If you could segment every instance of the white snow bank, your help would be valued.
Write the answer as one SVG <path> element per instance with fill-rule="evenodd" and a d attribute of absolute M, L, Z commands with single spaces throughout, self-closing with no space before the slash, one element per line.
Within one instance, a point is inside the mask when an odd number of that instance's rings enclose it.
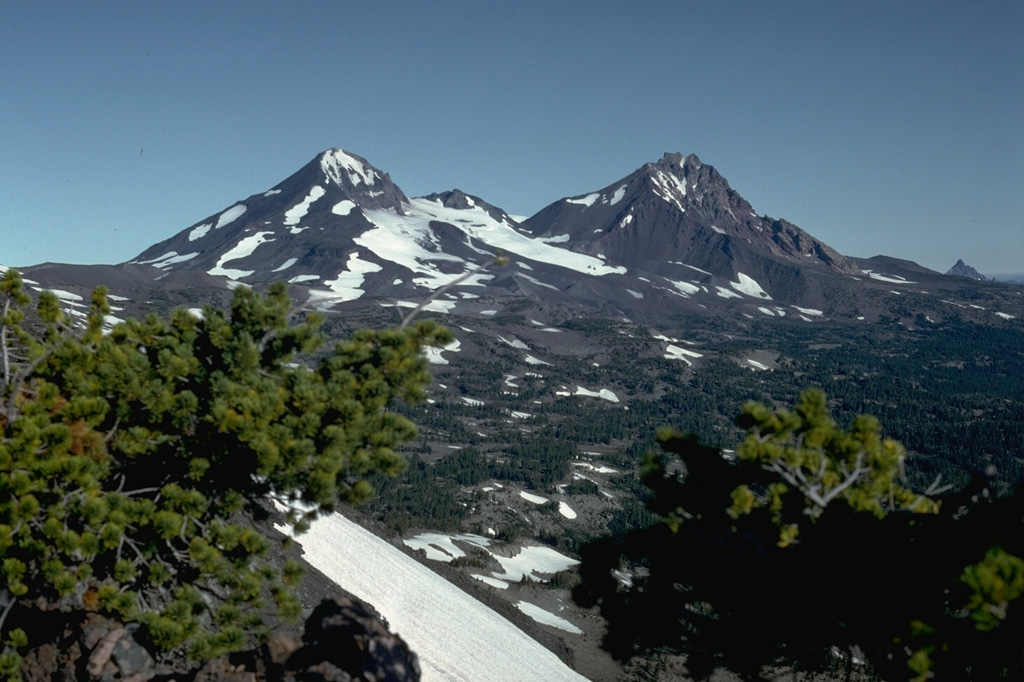
<path fill-rule="evenodd" d="M 516 556 L 507 557 L 491 554 L 502 566 L 504 573 L 493 573 L 494 578 L 515 582 L 520 581 L 524 576 L 533 581 L 543 581 L 539 574 L 553 574 L 567 569 L 580 563 L 578 561 L 567 557 L 548 547 L 536 546 L 522 548 Z"/>
<path fill-rule="evenodd" d="M 204 236 L 208 233 L 212 226 L 209 222 L 196 227 L 190 232 L 188 237 L 189 241 L 194 241 Z"/>
<path fill-rule="evenodd" d="M 600 196 L 600 193 L 592 193 L 583 197 L 577 198 L 571 198 L 564 200 L 568 203 L 582 205 L 588 207 L 592 206 Z"/>
<path fill-rule="evenodd" d="M 238 204 L 223 212 L 219 217 L 217 224 L 215 225 L 215 229 L 219 229 L 224 226 L 232 222 L 246 212 L 247 208 L 244 204 Z"/>
<path fill-rule="evenodd" d="M 318 519 L 308 532 L 296 538 L 309 562 L 340 586 L 373 605 L 419 656 L 425 682 L 532 682 L 539 680 L 554 682 L 586 682 L 586 678 L 571 670 L 554 655 L 502 617 L 401 551 L 337 514 Z"/>
<path fill-rule="evenodd" d="M 615 403 L 620 402 L 616 394 L 609 389 L 605 388 L 598 391 L 593 391 L 578 385 L 574 393 L 563 391 L 556 392 L 557 395 L 574 395 L 581 396 L 596 397 Z"/>
<path fill-rule="evenodd" d="M 350 200 L 346 199 L 336 204 L 332 208 L 332 213 L 342 216 L 347 216 L 356 205 Z"/>
<path fill-rule="evenodd" d="M 863 273 L 876 280 L 889 283 L 910 284 L 915 284 L 916 282 L 907 280 L 897 275 L 885 275 L 873 272 L 872 270 L 862 270 Z"/>
<path fill-rule="evenodd" d="M 424 550 L 428 559 L 449 563 L 456 558 L 467 556 L 465 552 L 455 543 L 459 541 L 479 547 L 486 547 L 490 544 L 490 540 L 481 536 L 470 534 L 451 535 L 440 533 L 422 533 L 412 538 L 404 539 L 402 543 L 414 550 Z"/>
<path fill-rule="evenodd" d="M 563 516 L 568 519 L 573 519 L 577 518 L 577 513 L 567 504 L 563 501 L 559 501 L 559 513 Z"/>
<path fill-rule="evenodd" d="M 250 256 L 260 244 L 275 240 L 264 237 L 274 232 L 270 231 L 261 231 L 241 240 L 231 249 L 222 255 L 215 267 L 207 272 L 213 276 L 225 276 L 236 280 L 253 274 L 253 270 L 246 271 L 234 269 L 229 269 L 222 267 L 225 263 Z"/>
<path fill-rule="evenodd" d="M 307 214 L 312 203 L 324 196 L 325 192 L 324 188 L 318 185 L 314 185 L 310 190 L 308 195 L 300 202 L 285 212 L 285 216 L 284 225 L 289 226 L 298 225 L 299 221 Z"/>
<path fill-rule="evenodd" d="M 547 625 L 575 634 L 583 634 L 582 630 L 567 620 L 560 617 L 542 608 L 525 601 L 519 601 L 516 605 L 518 609 L 535 621 L 539 623 Z"/>
<path fill-rule="evenodd" d="M 430 364 L 445 365 L 450 364 L 448 359 L 443 357 L 442 353 L 447 351 L 452 352 L 459 352 L 461 343 L 457 338 L 450 343 L 442 347 L 425 346 L 421 351 Z"/>
<path fill-rule="evenodd" d="M 737 273 L 738 281 L 729 283 L 732 288 L 742 293 L 752 297 L 761 298 L 767 300 L 772 300 L 770 295 L 768 295 L 758 283 L 752 278 L 742 273 Z"/>

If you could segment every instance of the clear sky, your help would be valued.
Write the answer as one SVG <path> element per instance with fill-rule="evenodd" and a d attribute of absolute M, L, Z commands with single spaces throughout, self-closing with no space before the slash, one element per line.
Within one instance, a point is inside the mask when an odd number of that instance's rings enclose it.
<path fill-rule="evenodd" d="M 945 272 L 959 257 L 988 275 L 1024 273 L 1024 1 L 863 1 L 590 1 L 226 2 L 27 2 L 0 0 L 0 264 L 24 266 L 40 262 L 113 263 L 129 260 L 147 247 L 287 177 L 324 149 L 337 146 L 363 156 L 390 176 L 411 197 L 458 187 L 514 214 L 529 215 L 560 198 L 602 188 L 666 152 L 694 153 L 719 170 L 759 213 L 789 220 L 849 256 L 892 255 Z"/>

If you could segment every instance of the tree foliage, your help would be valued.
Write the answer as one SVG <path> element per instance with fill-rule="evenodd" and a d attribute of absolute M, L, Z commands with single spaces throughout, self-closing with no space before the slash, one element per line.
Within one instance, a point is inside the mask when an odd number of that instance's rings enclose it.
<path fill-rule="evenodd" d="M 200 316 L 178 309 L 167 320 L 153 316 L 104 328 L 109 309 L 104 289 L 97 289 L 85 319 L 69 319 L 52 293 L 42 293 L 34 307 L 16 271 L 7 270 L 0 284 L 0 627 L 5 647 L 0 658 L 0 675 L 16 678 L 20 648 L 32 635 L 26 609 L 99 610 L 140 624 L 142 636 L 163 649 L 184 648 L 197 659 L 239 648 L 261 625 L 267 593 L 283 615 L 297 615 L 298 604 L 292 590 L 302 571 L 290 562 L 277 571 L 268 559 L 271 543 L 251 525 L 272 500 L 284 504 L 297 530 L 338 502 L 361 502 L 369 495 L 368 475 L 401 471 L 405 462 L 393 449 L 416 435 L 413 423 L 386 408 L 393 399 L 419 400 L 428 381 L 421 345 L 449 343 L 450 333 L 427 321 L 399 330 L 357 332 L 314 363 L 302 361 L 324 343 L 317 314 L 289 323 L 290 303 L 284 285 L 273 285 L 265 296 L 239 287 L 227 312 L 207 307 Z"/>
<path fill-rule="evenodd" d="M 774 410 L 749 402 L 737 422 L 748 434 L 732 459 L 688 435 L 667 428 L 659 433 L 661 452 L 649 455 L 643 475 L 650 492 L 648 506 L 660 521 L 619 538 L 605 538 L 584 548 L 580 587 L 573 594 L 582 605 L 599 605 L 610 624 L 604 645 L 620 659 L 660 647 L 685 653 L 690 674 L 705 679 L 720 665 L 755 678 L 767 665 L 826 670 L 836 665 L 835 652 L 850 666 L 857 651 L 883 679 L 1017 680 L 1024 670 L 1024 659 L 1019 644 L 1024 626 L 1023 495 L 994 496 L 984 476 L 964 491 L 936 499 L 936 489 L 915 493 L 901 479 L 903 447 L 882 437 L 877 420 L 859 416 L 844 430 L 829 417 L 824 394 L 814 389 L 803 394 L 794 409 Z M 633 575 L 627 587 L 613 572 L 623 568 Z"/>

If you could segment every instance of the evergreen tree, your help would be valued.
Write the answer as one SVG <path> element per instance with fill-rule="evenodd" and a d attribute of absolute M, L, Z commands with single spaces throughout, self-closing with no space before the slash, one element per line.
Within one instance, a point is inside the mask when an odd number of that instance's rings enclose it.
<path fill-rule="evenodd" d="M 766 665 L 828 671 L 835 665 L 834 650 L 851 666 L 855 652 L 862 652 L 873 670 L 888 680 L 976 680 L 1019 679 L 1024 672 L 1024 655 L 1019 645 L 1024 629 L 1024 532 L 1024 494 L 995 497 L 985 476 L 965 491 L 936 500 L 937 489 L 914 493 L 902 482 L 903 447 L 882 437 L 877 419 L 859 416 L 844 430 L 829 417 L 824 394 L 814 390 L 805 392 L 793 410 L 775 410 L 749 402 L 737 422 L 748 432 L 734 459 L 725 459 L 719 450 L 703 446 L 696 437 L 667 429 L 659 433 L 662 451 L 649 456 L 643 475 L 650 492 L 648 506 L 660 520 L 647 528 L 593 542 L 582 551 L 581 584 L 573 593 L 583 606 L 599 605 L 610 624 L 604 646 L 621 659 L 663 647 L 685 653 L 690 674 L 704 680 L 720 665 L 755 678 Z M 624 568 L 634 574 L 628 587 L 613 572 Z"/>
<path fill-rule="evenodd" d="M 104 328 L 109 309 L 103 287 L 96 290 L 84 325 L 76 325 L 62 311 L 53 293 L 42 293 L 34 307 L 17 272 L 8 269 L 0 282 L 0 634 L 0 677 L 18 678 L 19 651 L 31 638 L 32 610 L 98 610 L 141 625 L 140 635 L 161 649 L 185 648 L 193 658 L 202 659 L 240 648 L 262 626 L 263 594 L 271 594 L 279 613 L 296 617 L 299 605 L 292 591 L 302 572 L 293 562 L 277 572 L 267 560 L 271 545 L 251 524 L 273 500 L 287 507 L 289 521 L 299 530 L 338 502 L 362 502 L 369 495 L 368 475 L 400 472 L 406 463 L 393 449 L 416 435 L 413 423 L 386 408 L 393 399 L 419 401 L 429 380 L 421 346 L 451 342 L 451 333 L 427 321 L 397 330 L 357 332 L 314 363 L 304 361 L 324 343 L 317 314 L 292 324 L 285 286 L 273 285 L 265 296 L 237 288 L 228 313 L 207 306 L 200 317 L 179 309 L 166 320 L 153 316 Z"/>

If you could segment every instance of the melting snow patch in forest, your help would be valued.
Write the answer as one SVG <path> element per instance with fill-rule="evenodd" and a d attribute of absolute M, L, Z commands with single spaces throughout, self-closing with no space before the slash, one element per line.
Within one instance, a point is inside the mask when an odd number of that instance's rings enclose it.
<path fill-rule="evenodd" d="M 766 371 L 764 370 L 770 370 L 771 368 L 764 364 L 759 362 L 752 359 L 746 359 L 746 361 L 750 366 L 751 369 Z"/>
<path fill-rule="evenodd" d="M 543 361 L 531 355 L 526 355 L 524 360 L 527 364 L 536 365 L 551 365 L 551 363 Z"/>
<path fill-rule="evenodd" d="M 535 494 L 529 493 L 525 491 L 520 491 L 519 495 L 524 499 L 532 503 L 537 504 L 544 504 L 548 502 L 548 498 L 543 497 Z"/>
<path fill-rule="evenodd" d="M 582 630 L 570 622 L 537 606 L 525 601 L 519 601 L 516 605 L 518 609 L 535 621 L 539 623 L 547 625 L 575 634 L 582 634 Z"/>
<path fill-rule="evenodd" d="M 702 354 L 682 348 L 673 344 L 669 344 L 666 349 L 664 356 L 665 359 L 676 359 L 684 361 L 689 365 L 693 364 L 686 356 L 697 358 L 703 357 Z"/>
<path fill-rule="evenodd" d="M 621 472 L 613 468 L 602 465 L 596 466 L 589 462 L 579 461 L 574 461 L 570 463 L 572 466 L 582 468 L 596 473 L 613 474 L 617 474 Z"/>
<path fill-rule="evenodd" d="M 444 358 L 442 355 L 443 352 L 459 352 L 461 343 L 457 338 L 450 343 L 442 347 L 424 346 L 422 352 L 430 364 L 445 365 L 450 364 L 448 359 Z"/>
<path fill-rule="evenodd" d="M 592 391 L 577 384 L 575 392 L 569 391 L 564 385 L 562 390 L 556 391 L 556 395 L 563 396 L 570 396 L 575 395 L 580 396 L 597 397 L 615 403 L 620 402 L 616 394 L 609 389 L 605 388 L 598 391 Z"/>
<path fill-rule="evenodd" d="M 563 516 L 568 519 L 577 519 L 577 513 L 567 504 L 563 501 L 559 501 L 559 513 Z"/>
<path fill-rule="evenodd" d="M 481 406 L 485 404 L 484 401 L 467 397 L 462 395 L 461 398 L 467 405 L 474 406 Z"/>
<path fill-rule="evenodd" d="M 507 589 L 509 585 L 507 582 L 488 576 L 480 574 L 471 574 L 471 577 L 481 581 L 488 585 L 497 589 Z"/>
<path fill-rule="evenodd" d="M 433 300 L 422 306 L 423 311 L 446 313 L 450 313 L 456 306 L 456 302 L 448 301 Z M 420 303 L 399 300 L 393 304 L 387 303 L 381 304 L 381 307 L 416 308 L 421 305 Z"/>
<path fill-rule="evenodd" d="M 428 533 L 420 534 L 412 538 L 404 539 L 402 543 L 414 550 L 424 550 L 428 559 L 449 563 L 456 558 L 465 557 L 466 553 L 457 545 L 456 541 L 462 542 L 479 547 L 487 547 L 491 541 L 487 538 L 472 534 L 466 534 L 452 535 L 440 533 Z"/>
<path fill-rule="evenodd" d="M 996 315 L 1006 320 L 1016 319 L 1014 315 L 1013 315 L 1001 312 L 995 312 L 995 316 Z"/>
<path fill-rule="evenodd" d="M 492 555 L 502 566 L 504 572 L 500 574 L 492 574 L 496 578 L 513 582 L 518 582 L 524 577 L 537 582 L 546 582 L 540 575 L 557 573 L 578 564 L 577 560 L 567 557 L 548 547 L 536 546 L 522 547 L 520 552 L 512 557 L 506 557 L 499 555 Z"/>

